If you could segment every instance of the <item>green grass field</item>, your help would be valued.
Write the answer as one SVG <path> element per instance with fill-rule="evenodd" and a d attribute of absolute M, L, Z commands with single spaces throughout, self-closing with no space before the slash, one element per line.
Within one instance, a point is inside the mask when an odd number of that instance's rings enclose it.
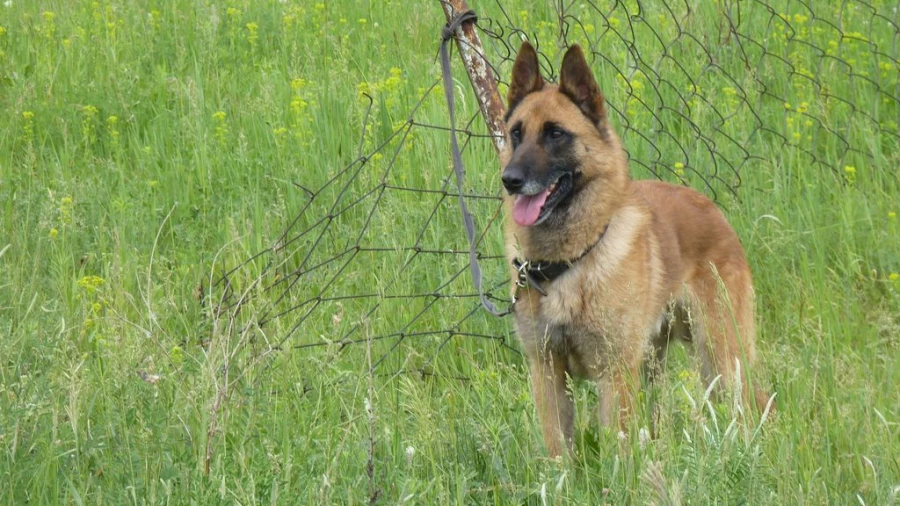
<path fill-rule="evenodd" d="M 639 438 L 650 418 L 642 411 L 625 440 L 597 423 L 591 385 L 575 384 L 577 458 L 561 462 L 546 459 L 511 321 L 476 311 L 465 255 L 417 253 L 409 248 L 462 251 L 467 247 L 454 197 L 384 189 L 394 187 L 440 190 L 451 173 L 447 131 L 412 127 L 405 138 L 390 136 L 440 75 L 436 55 L 443 15 L 436 0 L 331 1 L 97 0 L 9 0 L 0 6 L 0 504 L 739 504 L 896 504 L 900 498 L 900 79 L 898 10 L 890 1 L 854 2 L 704 2 L 688 13 L 683 3 L 621 2 L 573 5 L 569 42 L 595 40 L 595 67 L 640 178 L 657 176 L 714 193 L 742 239 L 754 272 L 759 305 L 759 364 L 754 376 L 777 394 L 779 410 L 759 428 L 729 402 L 704 402 L 704 387 L 688 354 L 675 350 L 662 378 L 643 399 L 661 410 L 658 438 Z M 559 55 L 556 2 L 472 2 L 480 15 L 536 33 L 552 64 Z M 273 245 L 305 205 L 286 249 L 254 261 L 232 275 L 239 294 L 258 275 L 280 289 L 255 294 L 232 325 L 226 314 L 214 317 L 223 289 L 210 285 L 217 275 Z M 473 138 L 466 152 L 469 191 L 485 195 L 499 194 L 498 162 L 488 142 Z M 469 202 L 480 226 L 487 227 L 483 252 L 496 256 L 503 247 L 495 200 Z M 448 124 L 441 90 L 433 90 L 415 113 L 417 123 Z M 460 118 L 478 111 L 461 68 L 455 61 Z M 285 291 L 284 274 L 300 265 L 318 266 Z M 725 13 L 737 19 L 746 38 L 723 36 Z M 484 260 L 489 285 L 506 274 L 498 259 Z M 636 65 L 619 42 L 625 36 L 643 56 Z M 253 321 L 294 308 L 258 329 Z M 714 156 L 696 132 L 716 141 Z M 721 161 L 742 161 L 736 176 Z M 360 153 L 373 156 L 343 172 Z M 280 269 L 263 268 L 275 256 Z M 360 343 L 340 346 L 344 335 Z"/>

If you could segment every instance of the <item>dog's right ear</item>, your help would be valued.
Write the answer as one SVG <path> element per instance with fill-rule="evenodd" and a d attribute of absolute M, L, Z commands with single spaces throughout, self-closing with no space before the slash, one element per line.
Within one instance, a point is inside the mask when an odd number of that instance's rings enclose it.
<path fill-rule="evenodd" d="M 511 79 L 507 96 L 508 106 L 508 110 L 512 110 L 524 97 L 530 93 L 541 90 L 544 86 L 544 81 L 540 73 L 540 68 L 537 54 L 531 44 L 524 40 L 521 46 L 513 67 Z"/>

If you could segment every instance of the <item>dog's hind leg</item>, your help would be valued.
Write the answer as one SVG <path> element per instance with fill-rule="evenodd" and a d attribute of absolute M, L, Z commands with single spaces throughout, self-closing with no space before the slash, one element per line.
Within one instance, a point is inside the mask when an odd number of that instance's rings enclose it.
<path fill-rule="evenodd" d="M 720 375 L 720 390 L 729 389 L 742 397 L 744 403 L 754 402 L 760 412 L 765 408 L 768 398 L 767 394 L 759 388 L 753 388 L 754 399 L 750 400 L 751 384 L 751 370 L 756 358 L 755 345 L 754 296 L 749 270 L 734 268 L 727 264 L 719 271 L 712 264 L 701 270 L 690 285 L 693 298 L 690 311 L 691 333 L 707 384 L 713 381 L 716 376 Z"/>
<path fill-rule="evenodd" d="M 650 401 L 650 430 L 653 437 L 657 437 L 660 414 L 660 410 L 654 383 L 658 377 L 664 372 L 667 352 L 672 343 L 680 341 L 689 342 L 691 338 L 687 318 L 687 313 L 684 303 L 680 300 L 674 300 L 666 305 L 666 309 L 660 316 L 659 331 L 652 334 L 650 340 L 650 350 L 643 364 L 642 371 L 643 387 Z"/>

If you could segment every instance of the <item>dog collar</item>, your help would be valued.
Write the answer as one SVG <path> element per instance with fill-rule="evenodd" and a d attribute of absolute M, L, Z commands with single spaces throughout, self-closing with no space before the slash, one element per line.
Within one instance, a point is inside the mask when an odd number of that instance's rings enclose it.
<path fill-rule="evenodd" d="M 547 262 L 543 261 L 533 262 L 525 260 L 525 262 L 515 257 L 513 264 L 517 272 L 516 279 L 516 284 L 518 288 L 525 288 L 529 286 L 533 287 L 542 295 L 547 296 L 546 292 L 541 286 L 539 282 L 544 281 L 551 282 L 564 273 L 573 265 L 569 262 Z"/>
<path fill-rule="evenodd" d="M 513 258 L 513 265 L 516 270 L 516 292 L 513 298 L 513 304 L 517 301 L 519 289 L 531 287 L 538 291 L 543 296 L 547 295 L 546 290 L 541 286 L 540 282 L 545 282 L 550 283 L 570 269 L 574 264 L 585 256 L 601 241 L 605 234 L 608 227 L 608 224 L 601 232 L 597 240 L 576 258 L 571 260 L 559 262 L 521 260 L 518 258 Z"/>

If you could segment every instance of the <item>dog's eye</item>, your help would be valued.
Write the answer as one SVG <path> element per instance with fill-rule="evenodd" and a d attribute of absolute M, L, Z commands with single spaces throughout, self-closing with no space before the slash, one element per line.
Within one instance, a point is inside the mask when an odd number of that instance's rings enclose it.
<path fill-rule="evenodd" d="M 521 133 L 520 129 L 516 128 L 512 130 L 511 129 L 510 133 L 512 140 L 517 142 L 519 141 L 521 137 Z"/>
<path fill-rule="evenodd" d="M 550 138 L 556 140 L 563 138 L 565 136 L 566 132 L 561 129 L 557 128 L 553 128 L 549 133 Z"/>

